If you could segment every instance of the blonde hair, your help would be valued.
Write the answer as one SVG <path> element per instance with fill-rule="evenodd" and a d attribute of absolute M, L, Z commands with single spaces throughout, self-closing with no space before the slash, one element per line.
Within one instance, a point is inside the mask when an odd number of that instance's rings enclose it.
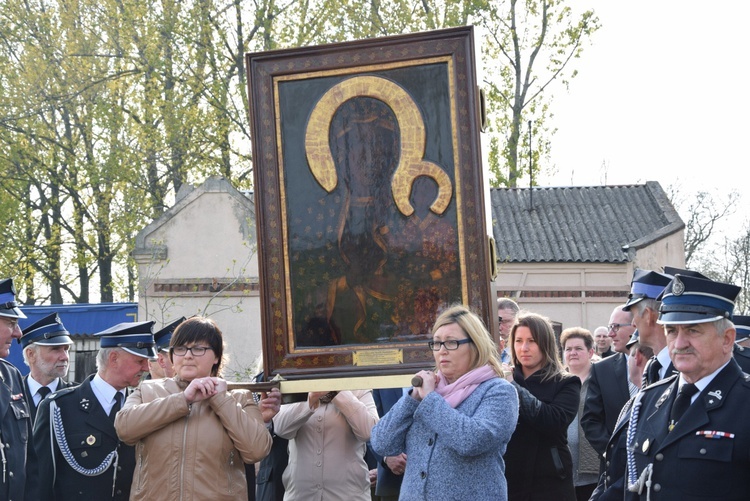
<path fill-rule="evenodd" d="M 498 353 L 497 348 L 481 318 L 464 305 L 459 304 L 452 306 L 440 314 L 432 328 L 432 335 L 441 327 L 452 324 L 457 324 L 472 341 L 469 345 L 472 352 L 471 365 L 471 370 L 489 364 L 500 377 L 503 373 L 502 366 Z"/>

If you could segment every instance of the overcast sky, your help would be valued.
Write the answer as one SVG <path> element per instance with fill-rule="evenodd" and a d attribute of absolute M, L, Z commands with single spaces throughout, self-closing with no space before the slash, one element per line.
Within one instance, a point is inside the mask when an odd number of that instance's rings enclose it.
<path fill-rule="evenodd" d="M 682 192 L 689 193 L 702 189 L 722 194 L 734 188 L 742 192 L 750 180 L 748 149 L 749 139 L 750 91 L 748 86 L 750 35 L 747 25 L 750 14 L 750 3 L 742 0 L 705 2 L 694 0 L 644 0 L 614 1 L 568 0 L 573 8 L 594 8 L 602 25 L 577 65 L 580 74 L 572 80 L 569 93 L 557 86 L 553 103 L 554 123 L 559 132 L 553 137 L 552 161 L 559 173 L 538 180 L 542 186 L 615 184 L 630 184 L 656 180 L 667 190 L 669 185 L 680 183 Z M 750 194 L 743 195 L 738 211 L 739 222 L 750 219 Z"/>

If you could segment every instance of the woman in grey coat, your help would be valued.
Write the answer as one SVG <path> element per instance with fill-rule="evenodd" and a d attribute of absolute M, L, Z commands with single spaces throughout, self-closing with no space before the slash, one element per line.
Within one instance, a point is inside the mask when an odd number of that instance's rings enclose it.
<path fill-rule="evenodd" d="M 474 500 L 505 501 L 507 492 L 503 454 L 515 428 L 518 416 L 518 397 L 514 388 L 502 378 L 503 371 L 495 345 L 480 318 L 463 305 L 452 307 L 441 314 L 432 329 L 433 339 L 427 344 L 433 350 L 437 371 L 420 371 L 417 375 L 422 378 L 422 384 L 400 399 L 372 430 L 371 445 L 382 456 L 394 456 L 405 452 L 407 459 L 399 500 L 417 500 L 441 501 Z"/>

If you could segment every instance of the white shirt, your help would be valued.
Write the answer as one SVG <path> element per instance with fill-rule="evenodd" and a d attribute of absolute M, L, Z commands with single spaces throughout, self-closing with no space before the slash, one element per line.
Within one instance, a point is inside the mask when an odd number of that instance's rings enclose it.
<path fill-rule="evenodd" d="M 42 399 L 42 396 L 38 393 L 39 389 L 43 386 L 38 382 L 29 374 L 27 381 L 30 393 L 34 402 L 35 407 L 39 407 L 38 406 Z M 59 382 L 59 378 L 55 378 L 50 384 L 46 385 L 52 392 L 56 391 Z"/>
<path fill-rule="evenodd" d="M 698 390 L 691 398 L 691 404 L 697 399 L 699 394 L 706 388 L 719 372 L 723 369 L 728 365 L 729 361 L 715 371 L 694 383 Z M 678 392 L 682 385 L 687 383 L 682 374 L 680 374 L 679 378 L 678 387 Z"/>
<path fill-rule="evenodd" d="M 666 371 L 671 363 L 671 360 L 669 355 L 669 351 L 668 347 L 664 347 L 656 356 L 656 360 L 657 359 L 661 366 L 659 370 L 659 380 L 664 379 Z"/>
<path fill-rule="evenodd" d="M 98 401 L 105 412 L 108 416 L 115 403 L 115 394 L 119 392 L 99 376 L 98 372 L 91 381 L 91 387 Z M 125 396 L 124 391 L 119 391 L 121 393 Z"/>

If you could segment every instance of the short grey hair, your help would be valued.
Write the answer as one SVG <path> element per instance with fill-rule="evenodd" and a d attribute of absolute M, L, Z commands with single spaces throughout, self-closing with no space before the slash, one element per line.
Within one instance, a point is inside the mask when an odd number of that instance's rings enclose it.
<path fill-rule="evenodd" d="M 660 308 L 661 302 L 651 298 L 645 298 L 631 306 L 631 310 L 636 310 L 634 311 L 640 316 L 647 307 L 658 313 Z"/>
<path fill-rule="evenodd" d="M 97 371 L 100 371 L 108 367 L 109 359 L 109 354 L 113 352 L 118 350 L 123 351 L 121 347 L 109 347 L 105 348 L 100 348 L 97 354 L 96 359 L 96 363 Z"/>
<path fill-rule="evenodd" d="M 28 359 L 27 350 L 32 350 L 36 353 L 38 354 L 39 352 L 39 346 L 34 343 L 30 343 L 30 344 L 23 348 L 22 352 L 23 358 L 24 363 L 28 366 L 31 367 Z"/>
<path fill-rule="evenodd" d="M 503 297 L 497 299 L 497 309 L 505 309 L 513 311 L 516 315 L 520 309 L 517 303 L 513 299 Z"/>

